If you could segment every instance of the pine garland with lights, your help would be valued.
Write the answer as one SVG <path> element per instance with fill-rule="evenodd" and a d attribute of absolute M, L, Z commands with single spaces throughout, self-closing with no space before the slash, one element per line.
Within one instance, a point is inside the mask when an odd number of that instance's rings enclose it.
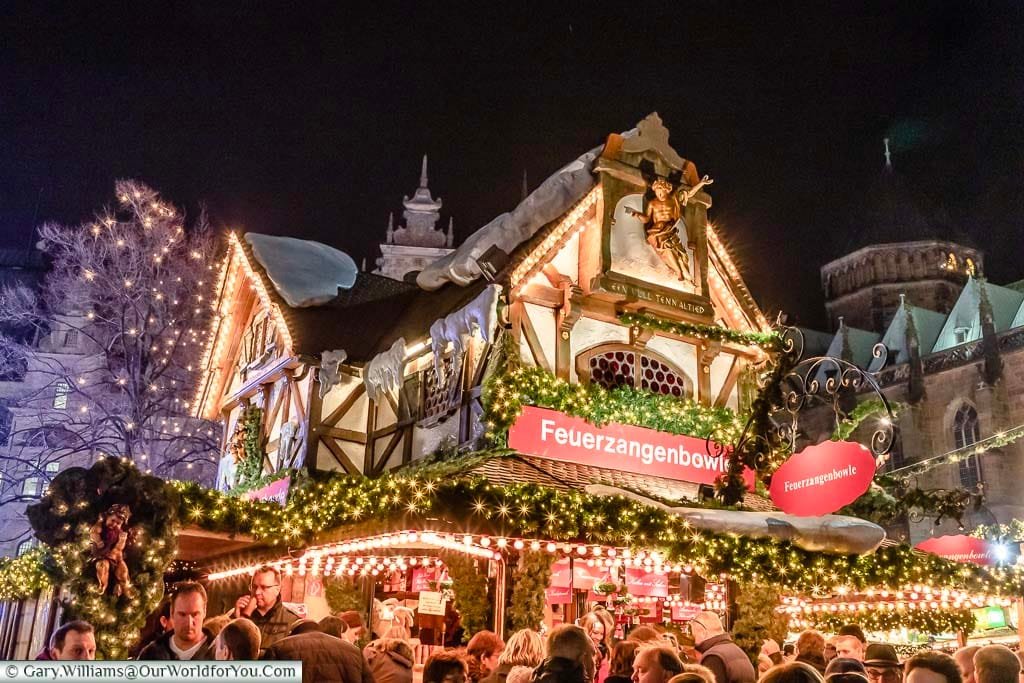
<path fill-rule="evenodd" d="M 999 542 L 1019 542 L 1024 541 L 1024 521 L 1017 519 L 1013 519 L 1005 524 L 983 525 L 976 526 L 971 532 L 971 535 L 978 538 L 988 539 Z"/>
<path fill-rule="evenodd" d="M 596 496 L 532 484 L 499 485 L 480 478 L 467 479 L 454 476 L 438 481 L 387 475 L 374 479 L 337 474 L 312 477 L 293 488 L 286 507 L 259 501 L 245 501 L 188 485 L 177 485 L 188 520 L 204 528 L 230 532 L 232 523 L 241 523 L 241 530 L 271 544 L 298 548 L 315 540 L 319 534 L 363 524 L 370 519 L 385 527 L 389 520 L 402 528 L 429 528 L 428 518 L 465 520 L 466 525 L 492 534 L 659 549 L 669 561 L 690 563 L 701 576 L 727 572 L 738 581 L 764 581 L 778 585 L 784 591 L 806 594 L 831 586 L 858 588 L 886 587 L 895 590 L 911 585 L 956 588 L 987 595 L 1015 595 L 1024 589 L 1024 576 L 1015 568 L 991 568 L 950 562 L 936 556 L 916 553 L 906 545 L 879 548 L 874 554 L 851 556 L 804 551 L 788 543 L 696 530 L 680 517 L 619 496 Z"/>
<path fill-rule="evenodd" d="M 714 341 L 727 342 L 757 347 L 770 351 L 777 351 L 781 349 L 782 339 L 778 332 L 744 332 L 718 326 L 667 320 L 646 314 L 630 313 L 623 313 L 618 316 L 620 323 L 633 327 L 656 330 L 676 335 Z"/>
<path fill-rule="evenodd" d="M 242 447 L 244 455 L 236 470 L 236 482 L 238 486 L 247 489 L 262 478 L 264 466 L 264 454 L 261 429 L 263 417 L 263 411 L 255 406 L 250 406 L 243 412 L 237 428 L 242 431 Z"/>
<path fill-rule="evenodd" d="M 33 597 L 41 591 L 54 585 L 53 578 L 45 569 L 45 565 L 51 562 L 49 549 L 45 547 L 35 546 L 16 558 L 6 557 L 0 559 L 0 601 L 11 601 L 25 599 Z"/>
<path fill-rule="evenodd" d="M 454 605 L 461 615 L 461 623 L 465 630 L 464 637 L 470 637 L 476 633 L 490 628 L 490 616 L 493 610 L 493 605 L 488 595 L 488 584 L 485 566 L 477 566 L 484 561 L 460 553 L 445 552 L 441 554 L 449 576 L 452 581 L 455 598 Z"/>
<path fill-rule="evenodd" d="M 548 553 L 527 551 L 520 555 L 519 562 L 513 573 L 513 588 L 508 608 L 508 629 L 510 633 L 525 629 L 538 630 L 543 619 L 546 600 L 546 590 L 551 579 L 554 556 Z"/>
<path fill-rule="evenodd" d="M 884 632 L 903 629 L 929 634 L 955 633 L 961 631 L 971 633 L 976 625 L 976 617 L 971 608 L 951 608 L 949 609 L 899 609 L 889 610 L 869 609 L 839 612 L 814 612 L 801 618 L 801 622 L 809 622 L 810 626 L 829 633 L 834 633 L 845 624 L 855 623 L 868 632 Z"/>
<path fill-rule="evenodd" d="M 732 443 L 737 437 L 743 424 L 732 410 L 722 407 L 709 407 L 692 400 L 658 394 L 630 387 L 621 387 L 609 390 L 597 384 L 572 384 L 538 367 L 517 367 L 506 375 L 496 375 L 484 396 L 484 421 L 489 438 L 500 444 L 506 440 L 507 432 L 526 405 L 552 409 L 580 418 L 598 426 L 614 423 L 635 425 L 675 434 L 683 434 L 701 438 L 710 438 L 720 443 Z"/>
<path fill-rule="evenodd" d="M 70 597 L 63 602 L 66 620 L 83 619 L 95 627 L 98 652 L 106 659 L 124 659 L 149 614 L 157 607 L 164 593 L 163 578 L 176 553 L 177 514 L 178 502 L 176 492 L 161 479 L 140 473 L 134 465 L 118 458 L 104 458 L 88 468 L 72 467 L 56 475 L 42 501 L 27 508 L 26 514 L 38 538 L 50 547 L 53 562 L 44 565 L 56 583 L 67 589 Z M 119 596 L 100 594 L 91 552 L 90 530 L 102 513 L 115 503 L 129 505 L 131 517 L 127 525 L 129 541 L 123 553 L 133 592 Z"/>

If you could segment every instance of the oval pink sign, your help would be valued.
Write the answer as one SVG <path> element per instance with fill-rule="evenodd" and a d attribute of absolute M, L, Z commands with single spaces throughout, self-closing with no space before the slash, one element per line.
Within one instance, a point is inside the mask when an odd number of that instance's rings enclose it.
<path fill-rule="evenodd" d="M 868 490 L 875 473 L 875 460 L 870 451 L 859 443 L 827 441 L 808 447 L 792 456 L 774 473 L 769 490 L 773 502 L 784 512 L 800 516 L 817 516 L 831 513 L 852 502 Z"/>

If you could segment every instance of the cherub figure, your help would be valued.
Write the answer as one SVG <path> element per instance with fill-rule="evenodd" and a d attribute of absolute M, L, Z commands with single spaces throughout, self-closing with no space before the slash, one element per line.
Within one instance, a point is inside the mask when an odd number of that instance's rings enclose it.
<path fill-rule="evenodd" d="M 128 531 L 124 528 L 132 513 L 127 505 L 115 504 L 102 514 L 89 533 L 92 544 L 92 555 L 95 562 L 97 579 L 101 594 L 106 594 L 109 583 L 110 571 L 113 567 L 115 581 L 113 593 L 116 597 L 124 594 L 130 596 L 133 592 L 127 566 L 124 560 L 124 552 L 128 539 Z"/>
<path fill-rule="evenodd" d="M 654 180 L 650 186 L 656 197 L 648 201 L 646 212 L 640 212 L 630 208 L 625 209 L 628 213 L 641 221 L 645 226 L 647 242 L 654 248 L 664 263 L 677 274 L 679 281 L 688 281 L 690 269 L 688 255 L 680 240 L 676 226 L 681 216 L 681 203 L 673 193 L 672 184 L 660 177 Z"/>

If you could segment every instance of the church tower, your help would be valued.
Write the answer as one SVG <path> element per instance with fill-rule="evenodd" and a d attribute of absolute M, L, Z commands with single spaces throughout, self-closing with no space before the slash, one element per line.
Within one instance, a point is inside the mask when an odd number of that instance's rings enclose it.
<path fill-rule="evenodd" d="M 450 218 L 446 233 L 437 227 L 442 202 L 440 198 L 433 198 L 428 186 L 428 160 L 425 154 L 422 163 L 419 186 L 411 197 L 404 197 L 403 226 L 395 228 L 393 214 L 389 216 L 385 243 L 380 245 L 382 255 L 377 261 L 376 273 L 393 279 L 402 280 L 411 273 L 421 270 L 428 264 L 452 252 L 453 248 L 453 222 Z"/>

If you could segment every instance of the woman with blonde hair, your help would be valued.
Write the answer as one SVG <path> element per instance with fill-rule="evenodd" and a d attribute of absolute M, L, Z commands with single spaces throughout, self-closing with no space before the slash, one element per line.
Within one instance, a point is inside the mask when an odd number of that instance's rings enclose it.
<path fill-rule="evenodd" d="M 506 678 L 513 667 L 521 666 L 530 667 L 531 670 L 539 665 L 545 658 L 545 648 L 543 640 L 537 632 L 529 629 L 522 629 L 511 636 L 505 644 L 505 648 L 498 657 L 496 668 L 486 677 L 481 679 L 480 683 L 506 683 Z"/>

